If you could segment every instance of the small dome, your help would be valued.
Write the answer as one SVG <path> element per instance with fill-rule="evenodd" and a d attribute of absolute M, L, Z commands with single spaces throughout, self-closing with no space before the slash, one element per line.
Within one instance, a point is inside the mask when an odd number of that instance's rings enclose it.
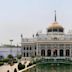
<path fill-rule="evenodd" d="M 55 22 L 50 25 L 47 30 L 47 32 L 63 32 L 64 30 L 64 29 L 59 23 L 55 21 Z"/>
<path fill-rule="evenodd" d="M 55 22 L 51 24 L 48 28 L 49 29 L 60 29 L 58 28 L 63 29 L 63 27 L 57 22 Z"/>

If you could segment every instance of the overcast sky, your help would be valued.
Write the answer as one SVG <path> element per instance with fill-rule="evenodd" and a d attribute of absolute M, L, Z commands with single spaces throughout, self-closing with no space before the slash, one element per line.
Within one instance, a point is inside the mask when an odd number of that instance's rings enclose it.
<path fill-rule="evenodd" d="M 9 40 L 12 39 L 14 40 L 13 43 L 14 44 L 20 43 L 20 38 L 21 32 L 24 36 L 25 37 L 32 37 L 32 35 L 36 33 L 38 31 L 43 30 L 41 31 L 46 31 L 46 29 L 48 26 L 50 24 L 54 22 L 54 10 L 56 10 L 57 14 L 57 21 L 64 27 L 66 32 L 70 29 L 72 29 L 72 0 L 0 0 L 0 44 L 9 43 Z"/>

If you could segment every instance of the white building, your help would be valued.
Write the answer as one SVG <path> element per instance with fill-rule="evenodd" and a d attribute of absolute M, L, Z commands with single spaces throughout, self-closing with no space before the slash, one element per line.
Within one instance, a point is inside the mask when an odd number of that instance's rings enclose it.
<path fill-rule="evenodd" d="M 25 57 L 37 56 L 41 57 L 50 58 L 71 58 L 72 56 L 72 33 L 71 32 L 66 34 L 64 33 L 64 29 L 56 20 L 56 12 L 55 15 L 55 20 L 47 29 L 47 30 L 46 34 L 41 33 L 37 33 L 35 37 L 34 35 L 33 38 L 23 38 L 23 35 L 21 35 L 21 39 L 22 51 L 22 56 Z"/>

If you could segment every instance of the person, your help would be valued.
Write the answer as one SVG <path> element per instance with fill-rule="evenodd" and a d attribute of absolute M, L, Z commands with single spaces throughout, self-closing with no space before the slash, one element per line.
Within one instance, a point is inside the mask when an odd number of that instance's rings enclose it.
<path fill-rule="evenodd" d="M 9 70 L 6 71 L 9 72 Z"/>
<path fill-rule="evenodd" d="M 17 72 L 17 69 L 15 67 L 14 72 Z"/>

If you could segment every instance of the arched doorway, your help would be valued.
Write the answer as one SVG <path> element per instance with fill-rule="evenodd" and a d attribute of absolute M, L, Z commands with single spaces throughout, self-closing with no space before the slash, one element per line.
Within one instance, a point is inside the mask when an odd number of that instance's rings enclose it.
<path fill-rule="evenodd" d="M 47 56 L 51 56 L 51 50 L 49 50 L 51 49 L 47 50 Z"/>
<path fill-rule="evenodd" d="M 60 56 L 64 56 L 64 54 L 63 49 L 60 49 Z"/>
<path fill-rule="evenodd" d="M 45 50 L 43 48 L 41 51 L 41 56 L 45 56 Z"/>
<path fill-rule="evenodd" d="M 27 58 L 29 56 L 28 52 L 27 54 Z"/>
<path fill-rule="evenodd" d="M 53 52 L 53 56 L 57 56 L 57 51 L 56 48 Z"/>
<path fill-rule="evenodd" d="M 25 54 L 24 52 L 24 56 L 25 58 Z"/>
<path fill-rule="evenodd" d="M 68 48 L 66 51 L 66 56 L 70 56 L 70 50 Z"/>

